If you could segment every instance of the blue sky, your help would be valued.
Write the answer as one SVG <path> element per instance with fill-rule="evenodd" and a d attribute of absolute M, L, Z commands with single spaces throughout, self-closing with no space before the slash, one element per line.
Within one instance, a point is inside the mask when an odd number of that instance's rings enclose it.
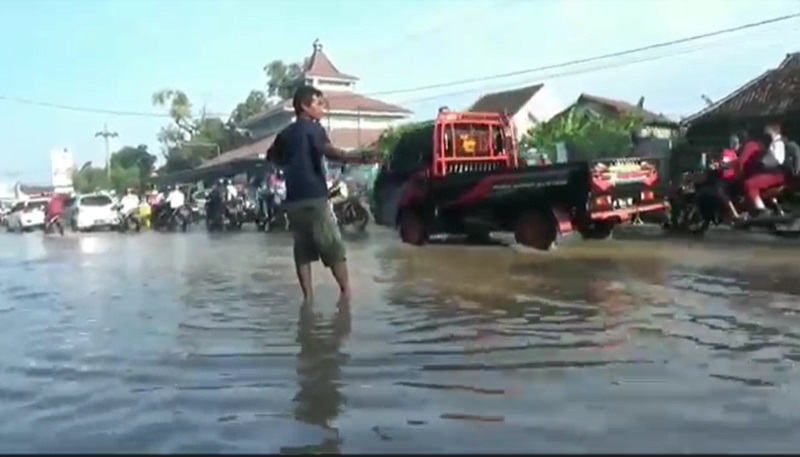
<path fill-rule="evenodd" d="M 263 65 L 272 59 L 299 60 L 310 53 L 313 40 L 320 37 L 328 54 L 341 71 L 360 76 L 359 91 L 367 94 L 525 69 L 640 46 L 800 11 L 799 0 L 447 0 L 329 0 L 3 0 L 0 4 L 0 95 L 61 104 L 129 111 L 158 112 L 149 102 L 152 92 L 168 86 L 186 91 L 197 106 L 205 105 L 208 111 L 228 113 L 252 88 L 264 89 Z M 686 115 L 702 107 L 701 93 L 716 99 L 779 62 L 787 52 L 800 51 L 800 19 L 781 24 L 648 54 L 665 58 L 558 78 L 554 71 L 430 91 L 395 94 L 379 98 L 401 103 L 421 118 L 430 117 L 438 106 L 464 107 L 483 92 L 542 81 L 566 104 L 582 92 L 634 101 L 644 95 L 647 108 L 674 116 Z M 103 160 L 103 143 L 93 135 L 106 123 L 120 135 L 114 146 L 144 143 L 158 153 L 157 131 L 168 119 L 84 113 L 0 101 L 0 181 L 48 182 L 50 149 L 62 147 L 72 148 L 77 163 Z M 588 71 L 598 64 L 568 70 Z M 639 58 L 617 59 L 626 63 Z"/>

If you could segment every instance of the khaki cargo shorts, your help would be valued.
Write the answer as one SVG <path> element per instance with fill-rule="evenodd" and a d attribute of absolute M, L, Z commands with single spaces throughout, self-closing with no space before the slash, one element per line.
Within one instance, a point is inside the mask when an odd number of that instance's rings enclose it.
<path fill-rule="evenodd" d="M 302 202 L 286 205 L 286 213 L 294 240 L 294 257 L 297 264 L 305 264 L 321 260 L 326 267 L 330 267 L 335 264 L 346 260 L 346 252 L 339 228 L 334 217 L 330 205 L 327 200 L 317 200 L 309 202 Z"/>

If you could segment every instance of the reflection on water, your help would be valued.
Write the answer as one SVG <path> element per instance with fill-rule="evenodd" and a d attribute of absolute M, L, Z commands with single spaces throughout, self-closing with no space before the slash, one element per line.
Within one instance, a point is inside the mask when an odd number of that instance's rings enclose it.
<path fill-rule="evenodd" d="M 340 351 L 345 338 L 350 334 L 351 324 L 350 306 L 345 304 L 338 306 L 334 317 L 330 322 L 326 322 L 322 315 L 314 310 L 312 306 L 304 304 L 299 312 L 297 342 L 299 346 L 296 365 L 298 391 L 295 397 L 294 417 L 299 421 L 318 426 L 330 431 L 320 445 L 297 448 L 282 448 L 281 453 L 340 453 L 341 442 L 336 430 L 331 426 L 345 403 L 339 388 L 341 381 L 341 367 L 347 362 L 348 356 Z"/>
<path fill-rule="evenodd" d="M 323 270 L 316 270 L 317 303 L 313 308 L 299 304 L 287 236 L 242 233 L 213 239 L 204 233 L 127 235 L 103 234 L 44 239 L 36 234 L 0 237 L 0 344 L 6 350 L 0 366 L 0 451 L 53 452 L 453 452 L 767 452 L 796 450 L 800 442 L 793 432 L 800 422 L 798 300 L 796 249 L 725 247 L 658 241 L 587 243 L 543 255 L 521 253 L 500 247 L 425 246 L 422 250 L 398 245 L 382 232 L 350 242 L 351 270 L 356 296 L 350 307 L 336 307 L 336 286 Z"/>

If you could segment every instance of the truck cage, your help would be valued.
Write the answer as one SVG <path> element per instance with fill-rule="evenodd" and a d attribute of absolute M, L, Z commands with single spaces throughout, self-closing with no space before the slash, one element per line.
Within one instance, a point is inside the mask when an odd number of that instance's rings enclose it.
<path fill-rule="evenodd" d="M 476 172 L 485 172 L 518 167 L 519 163 L 514 126 L 507 115 L 498 113 L 440 111 L 434 122 L 432 176 L 440 178 L 453 173 Z M 460 133 L 458 127 L 470 129 L 470 133 Z M 475 128 L 484 129 L 487 131 L 475 134 Z"/>

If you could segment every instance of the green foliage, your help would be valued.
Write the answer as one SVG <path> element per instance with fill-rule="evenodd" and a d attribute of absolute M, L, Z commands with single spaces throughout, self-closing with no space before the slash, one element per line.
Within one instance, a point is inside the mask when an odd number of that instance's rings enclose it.
<path fill-rule="evenodd" d="M 73 174 L 73 186 L 77 192 L 83 193 L 111 189 L 121 192 L 128 188 L 142 188 L 148 181 L 152 173 L 156 157 L 149 153 L 146 145 L 140 145 L 136 147 L 125 146 L 110 156 L 111 168 L 109 174 L 105 167 L 93 167 L 91 162 L 87 162 Z"/>
<path fill-rule="evenodd" d="M 602 116 L 581 107 L 574 107 L 554 117 L 550 121 L 535 126 L 525 133 L 520 143 L 520 149 L 525 152 L 534 148 L 540 153 L 545 154 L 551 161 L 555 161 L 556 155 L 556 143 L 564 142 L 575 158 L 579 160 L 589 160 L 603 158 L 626 157 L 633 148 L 631 134 L 639 129 L 642 124 L 642 117 L 639 111 L 616 117 Z"/>
<path fill-rule="evenodd" d="M 306 63 L 293 63 L 287 64 L 280 60 L 274 60 L 263 67 L 268 80 L 267 87 L 267 95 L 279 97 L 282 100 L 291 99 L 297 87 L 303 84 L 303 69 Z"/>
<path fill-rule="evenodd" d="M 161 171 L 169 173 L 193 168 L 222 152 L 241 146 L 247 141 L 230 120 L 226 122 L 216 117 L 206 117 L 204 108 L 198 116 L 194 113 L 193 108 L 188 96 L 180 90 L 166 89 L 154 94 L 152 98 L 153 103 L 159 106 L 166 107 L 172 120 L 171 124 L 162 128 L 158 135 L 158 140 L 162 143 L 165 164 Z"/>
<path fill-rule="evenodd" d="M 171 123 L 159 131 L 158 138 L 163 147 L 165 164 L 160 171 L 167 173 L 191 169 L 220 154 L 248 143 L 249 141 L 236 126 L 243 121 L 269 108 L 271 104 L 269 97 L 277 97 L 281 99 L 291 98 L 296 88 L 303 83 L 303 70 L 304 64 L 296 63 L 287 64 L 280 60 L 275 60 L 263 67 L 267 77 L 267 91 L 252 90 L 244 100 L 238 104 L 226 120 L 216 117 L 207 117 L 204 109 L 196 110 L 187 94 L 181 90 L 168 88 L 160 90 L 152 95 L 152 103 L 156 106 L 165 108 L 171 118 Z"/>
<path fill-rule="evenodd" d="M 426 121 L 422 122 L 410 122 L 391 127 L 390 127 L 382 132 L 377 142 L 377 148 L 383 156 L 388 155 L 396 146 L 401 137 L 422 128 L 430 126 L 430 121 Z"/>
<path fill-rule="evenodd" d="M 105 168 L 100 168 L 92 167 L 92 162 L 87 162 L 78 170 L 73 173 L 73 187 L 77 193 L 85 193 L 92 192 L 99 189 L 105 189 L 109 187 L 108 184 L 109 184 Z"/>
<path fill-rule="evenodd" d="M 266 94 L 262 91 L 252 90 L 244 101 L 239 103 L 233 111 L 230 117 L 230 122 L 237 125 L 246 119 L 247 119 L 266 110 L 269 106 Z"/>

